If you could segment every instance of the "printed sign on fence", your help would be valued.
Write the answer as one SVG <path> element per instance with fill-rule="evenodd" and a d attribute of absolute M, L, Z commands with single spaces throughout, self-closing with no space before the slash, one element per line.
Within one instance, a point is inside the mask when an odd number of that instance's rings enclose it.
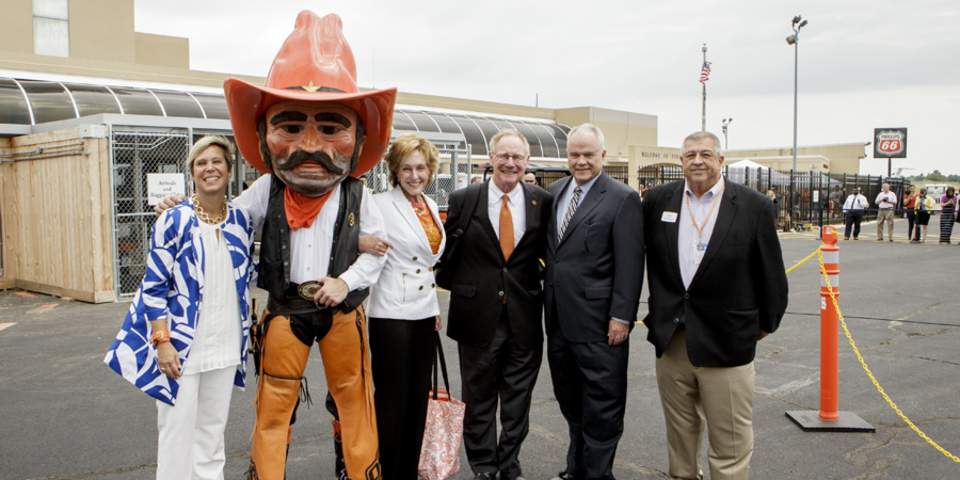
<path fill-rule="evenodd" d="M 907 146 L 907 128 L 875 128 L 874 133 L 874 158 L 906 158 Z"/>
<path fill-rule="evenodd" d="M 185 195 L 185 184 L 184 175 L 179 173 L 147 173 L 147 183 L 148 203 L 151 207 L 157 204 L 166 196 L 172 194 Z"/>

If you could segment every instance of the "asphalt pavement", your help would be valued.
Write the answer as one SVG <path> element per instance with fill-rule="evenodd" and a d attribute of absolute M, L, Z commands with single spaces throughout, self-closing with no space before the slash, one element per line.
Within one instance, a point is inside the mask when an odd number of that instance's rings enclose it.
<path fill-rule="evenodd" d="M 156 455 L 156 412 L 155 403 L 110 371 L 101 361 L 130 303 L 93 305 L 26 292 L 0 292 L 0 480 L 153 479 Z M 804 433 L 784 415 L 785 410 L 817 410 L 819 394 L 819 297 L 815 260 L 790 274 L 790 304 L 780 330 L 761 342 L 758 349 L 754 412 L 755 446 L 751 477 L 759 479 L 960 479 L 960 466 L 939 453 L 909 430 L 883 401 L 861 369 L 844 337 L 840 339 L 840 410 L 854 412 L 877 428 L 875 433 Z M 960 455 L 960 293 L 957 276 L 960 271 L 960 246 L 916 245 L 870 241 L 867 233 L 858 241 L 841 242 L 841 305 L 855 340 L 885 389 L 911 419 L 946 449 Z M 614 472 L 619 479 L 664 479 L 667 460 L 662 415 L 653 369 L 654 354 L 641 324 L 632 334 L 625 432 L 619 446 Z M 563 468 L 568 433 L 552 391 L 546 358 L 533 397 L 530 432 L 520 456 L 526 479 L 548 479 Z M 299 413 L 286 477 L 291 480 L 334 478 L 330 417 L 319 402 Z M 253 388 L 234 392 L 226 435 L 226 479 L 243 478 L 253 417 Z M 811 235 L 790 234 L 782 240 L 786 265 L 804 257 L 819 244 Z M 314 400 L 325 395 L 321 358 L 315 349 L 306 372 Z M 454 342 L 444 339 L 455 394 L 461 390 Z M 460 479 L 472 478 L 464 456 Z M 444 310 L 447 295 L 440 293 Z"/>

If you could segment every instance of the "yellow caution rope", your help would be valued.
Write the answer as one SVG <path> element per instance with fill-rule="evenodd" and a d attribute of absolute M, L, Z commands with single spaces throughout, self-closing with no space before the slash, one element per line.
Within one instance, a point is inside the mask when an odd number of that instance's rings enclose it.
<path fill-rule="evenodd" d="M 888 405 L 905 424 L 918 436 L 937 451 L 956 463 L 960 463 L 960 457 L 954 455 L 928 436 L 925 432 L 915 425 L 910 419 L 890 397 L 875 377 L 857 346 L 849 330 L 826 271 L 821 250 L 819 248 L 812 253 L 817 255 L 821 273 L 823 276 L 843 331 L 860 365 L 879 393 Z M 806 262 L 806 258 L 799 263 Z"/>
<path fill-rule="evenodd" d="M 818 255 L 820 251 L 819 247 L 804 258 L 799 261 L 795 263 L 790 267 L 786 269 L 786 274 L 789 274 L 800 266 L 804 264 L 811 259 Z"/>

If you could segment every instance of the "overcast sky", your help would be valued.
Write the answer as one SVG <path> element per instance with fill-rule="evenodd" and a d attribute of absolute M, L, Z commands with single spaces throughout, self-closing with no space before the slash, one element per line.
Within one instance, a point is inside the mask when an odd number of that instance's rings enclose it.
<path fill-rule="evenodd" d="M 136 0 L 136 31 L 189 37 L 191 69 L 264 76 L 300 10 L 339 14 L 357 61 L 360 86 L 398 87 L 401 91 L 533 105 L 538 93 L 541 106 L 556 108 L 588 105 L 657 115 L 659 145 L 678 146 L 684 135 L 700 128 L 700 45 L 707 42 L 713 71 L 707 86 L 707 127 L 719 134 L 721 118 L 734 117 L 729 132 L 730 149 L 789 146 L 792 142 L 793 48 L 785 42 L 793 15 L 802 14 L 810 23 L 801 31 L 799 87 L 799 145 L 872 141 L 873 127 L 909 127 L 907 160 L 894 160 L 894 171 L 904 166 L 904 176 L 925 172 L 960 173 L 960 164 L 945 148 L 960 126 L 955 114 L 960 110 L 960 2 L 943 0 L 901 2 L 868 0 L 624 1 L 376 1 Z M 860 165 L 863 173 L 886 173 L 886 161 L 867 158 Z"/>

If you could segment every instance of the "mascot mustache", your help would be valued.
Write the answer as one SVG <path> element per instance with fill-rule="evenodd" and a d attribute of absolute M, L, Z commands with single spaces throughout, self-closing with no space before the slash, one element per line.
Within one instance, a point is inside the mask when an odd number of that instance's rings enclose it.
<path fill-rule="evenodd" d="M 330 173 L 334 175 L 344 175 L 344 170 L 336 165 L 330 156 L 323 152 L 317 152 L 311 153 L 301 150 L 297 150 L 289 156 L 283 167 L 284 170 L 291 170 L 305 162 L 311 161 L 317 163 L 322 166 Z"/>

